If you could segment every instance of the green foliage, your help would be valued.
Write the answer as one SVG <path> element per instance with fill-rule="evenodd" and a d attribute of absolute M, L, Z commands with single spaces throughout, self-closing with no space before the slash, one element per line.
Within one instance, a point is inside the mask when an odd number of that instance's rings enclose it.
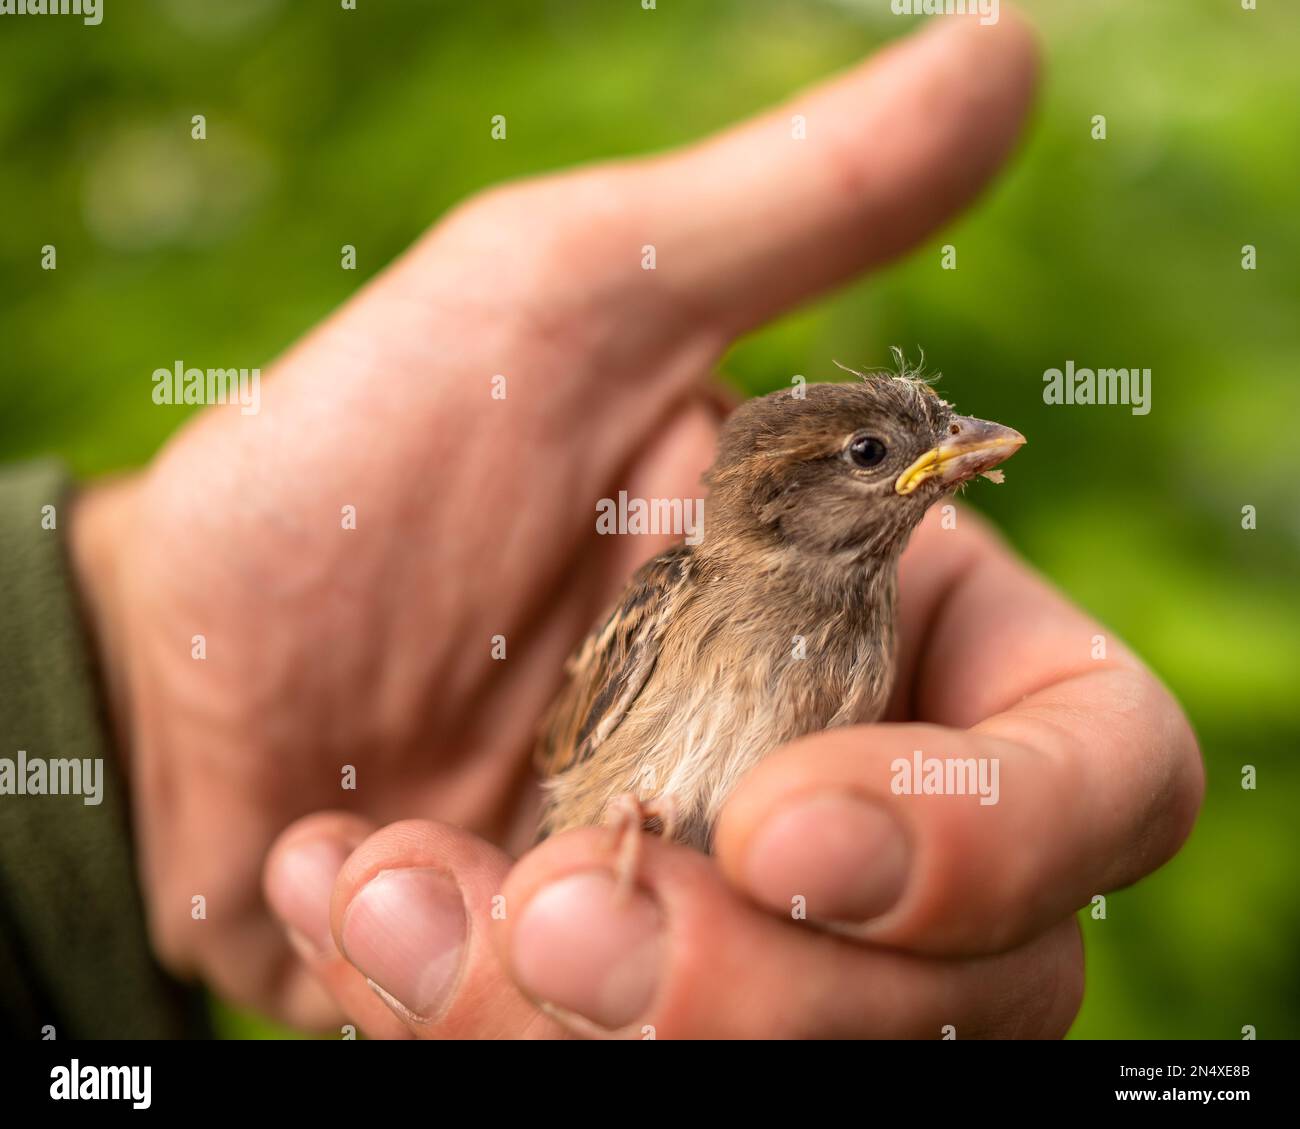
<path fill-rule="evenodd" d="M 1091 977 L 1076 1036 L 1236 1037 L 1250 1023 L 1265 1037 L 1300 1036 L 1295 954 L 1300 945 L 1297 890 L 1300 619 L 1295 593 L 1300 522 L 1295 497 L 1300 230 L 1295 226 L 1295 170 L 1300 164 L 1300 13 L 1280 3 L 1096 2 L 1085 4 L 1027 3 L 1044 34 L 1045 86 L 1034 127 L 1006 177 L 964 218 L 897 266 L 737 343 L 724 368 L 750 390 L 836 376 L 832 357 L 859 367 L 885 363 L 895 342 L 943 373 L 944 394 L 965 410 L 1010 422 L 1030 437 L 1003 486 L 970 491 L 1030 559 L 1146 657 L 1185 703 L 1202 738 L 1210 782 L 1204 814 L 1185 852 L 1153 878 L 1110 898 L 1106 921 L 1082 915 Z M 726 124 L 860 57 L 909 27 L 883 0 L 663 0 L 649 13 L 635 0 L 503 0 L 475 5 L 362 0 L 358 10 L 283 0 L 139 0 L 109 5 L 100 28 L 65 19 L 9 19 L 0 38 L 0 343 L 0 448 L 7 458 L 57 451 L 85 474 L 142 464 L 186 414 L 150 404 L 150 372 L 180 356 L 243 365 L 269 360 L 394 256 L 454 201 L 488 184 L 582 161 L 664 148 Z M 1080 366 L 1137 366 L 1153 371 L 1152 412 L 1044 405 L 1041 374 L 1072 359 Z M 359 247 L 357 274 L 337 270 L 342 244 Z M 190 117 L 207 114 L 209 141 L 190 143 Z M 509 143 L 489 139 L 489 119 L 508 115 Z M 57 245 L 58 271 L 39 270 L 39 248 Z M 958 270 L 939 270 L 941 245 L 958 248 Z M 1258 766 L 1258 790 L 1240 788 L 1241 765 Z M 1245 243 L 1259 247 L 1258 270 L 1240 269 Z M 1090 138 L 1092 115 L 1107 115 L 1107 140 Z M 1258 507 L 1258 530 L 1240 528 L 1244 504 Z M 232 1034 L 262 1030 L 223 1011 Z"/>

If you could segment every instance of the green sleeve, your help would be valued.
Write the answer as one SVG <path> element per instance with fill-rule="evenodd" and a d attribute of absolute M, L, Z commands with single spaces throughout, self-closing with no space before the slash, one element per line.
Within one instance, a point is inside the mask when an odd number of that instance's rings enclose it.
<path fill-rule="evenodd" d="M 204 1033 L 197 996 L 168 980 L 151 955 L 134 867 L 125 784 L 113 755 L 90 646 L 83 626 L 65 544 L 71 483 L 59 465 L 45 462 L 0 469 L 0 1033 L 19 1038 L 71 1038 L 167 1038 Z M 61 789 L 80 787 L 82 794 L 52 794 L 51 780 Z"/>

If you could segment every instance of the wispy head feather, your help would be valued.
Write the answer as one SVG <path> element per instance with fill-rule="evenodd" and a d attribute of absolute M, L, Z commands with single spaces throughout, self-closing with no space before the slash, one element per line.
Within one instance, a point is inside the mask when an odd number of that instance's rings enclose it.
<path fill-rule="evenodd" d="M 918 346 L 920 357 L 915 367 L 909 367 L 906 355 L 902 348 L 896 345 L 889 348 L 898 372 L 883 370 L 864 372 L 850 367 L 836 360 L 832 362 L 841 370 L 856 376 L 865 381 L 891 378 L 918 382 L 933 386 L 941 379 L 941 373 L 926 374 L 924 370 L 925 362 L 924 348 Z"/>

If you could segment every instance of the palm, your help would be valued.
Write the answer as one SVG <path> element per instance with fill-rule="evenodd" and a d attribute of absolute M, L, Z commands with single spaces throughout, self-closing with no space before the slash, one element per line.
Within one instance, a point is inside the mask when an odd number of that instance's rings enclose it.
<path fill-rule="evenodd" d="M 498 216 L 458 218 L 382 286 L 414 288 L 402 301 L 393 292 L 370 293 L 284 358 L 266 381 L 258 417 L 228 411 L 203 416 L 165 451 L 143 481 L 137 519 L 143 552 L 128 571 L 150 666 L 137 674 L 172 702 L 203 703 L 202 711 L 173 710 L 137 734 L 135 750 L 145 780 L 170 791 L 177 803 L 155 807 L 141 835 L 170 849 L 147 853 L 174 909 L 188 904 L 191 891 L 210 891 L 212 935 L 261 937 L 262 909 L 246 896 L 234 904 L 222 891 L 252 886 L 270 841 L 289 821 L 321 807 L 353 808 L 382 821 L 414 813 L 454 821 L 514 845 L 530 832 L 527 754 L 566 653 L 640 559 L 658 549 L 649 539 L 597 538 L 594 502 L 620 488 L 661 496 L 693 496 L 710 450 L 713 415 L 701 400 L 682 399 L 707 366 L 702 356 L 688 367 L 629 335 L 612 311 L 564 309 L 568 296 L 501 286 L 484 302 L 468 296 L 461 280 L 510 265 L 487 249 L 475 263 L 463 248 L 477 230 L 503 231 Z M 591 256 L 583 287 L 621 266 L 601 259 L 601 236 L 581 235 L 569 252 Z M 188 943 L 186 916 L 158 920 L 164 937 Z M 497 373 L 506 375 L 504 399 L 492 396 Z M 598 442 L 575 442 L 579 422 Z M 194 481 L 206 484 L 199 505 L 190 492 Z M 346 766 L 354 767 L 356 788 L 344 787 Z M 205 658 L 190 656 L 198 634 Z"/>

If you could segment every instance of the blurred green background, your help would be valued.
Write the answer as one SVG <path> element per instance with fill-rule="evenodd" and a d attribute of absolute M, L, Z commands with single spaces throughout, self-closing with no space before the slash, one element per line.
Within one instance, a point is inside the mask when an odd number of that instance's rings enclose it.
<path fill-rule="evenodd" d="M 1030 559 L 1146 657 L 1182 699 L 1202 738 L 1209 773 L 1206 807 L 1188 847 L 1157 876 L 1111 898 L 1106 921 L 1084 919 L 1090 978 L 1076 1037 L 1238 1037 L 1248 1023 L 1263 1037 L 1300 1036 L 1300 764 L 1297 443 L 1300 300 L 1300 9 L 1272 0 L 1244 12 L 1238 0 L 1025 2 L 1044 35 L 1047 74 L 1035 123 L 1008 173 L 967 216 L 897 266 L 740 341 L 724 367 L 753 391 L 837 375 L 832 357 L 865 367 L 888 362 L 888 345 L 923 348 L 949 399 L 1030 435 L 1003 488 L 971 491 Z M 578 162 L 672 146 L 730 122 L 862 57 L 917 22 L 890 14 L 888 0 L 662 0 L 649 12 L 636 0 L 501 0 L 485 4 L 366 0 L 347 13 L 333 0 L 107 0 L 103 26 L 32 16 L 0 23 L 0 450 L 6 460 L 56 451 L 87 475 L 146 461 L 185 415 L 152 406 L 150 373 L 169 357 L 271 358 L 377 271 L 454 201 L 490 183 Z M 1043 405 L 1042 373 L 1071 359 L 1080 365 L 1152 368 L 1152 412 Z M 230 1034 L 270 1033 L 273 1028 L 216 1006 Z M 356 274 L 338 270 L 341 244 L 360 248 Z M 490 117 L 508 115 L 509 142 L 490 140 Z M 192 114 L 207 114 L 209 141 L 190 141 Z M 58 271 L 38 269 L 44 243 L 57 245 Z M 939 269 L 941 245 L 958 247 L 958 270 Z M 1258 270 L 1241 269 L 1242 245 L 1258 247 Z M 1092 115 L 1107 115 L 1108 139 L 1091 139 Z M 1257 507 L 1258 530 L 1242 530 L 1241 506 Z M 1244 764 L 1258 767 L 1258 789 L 1240 787 Z"/>

